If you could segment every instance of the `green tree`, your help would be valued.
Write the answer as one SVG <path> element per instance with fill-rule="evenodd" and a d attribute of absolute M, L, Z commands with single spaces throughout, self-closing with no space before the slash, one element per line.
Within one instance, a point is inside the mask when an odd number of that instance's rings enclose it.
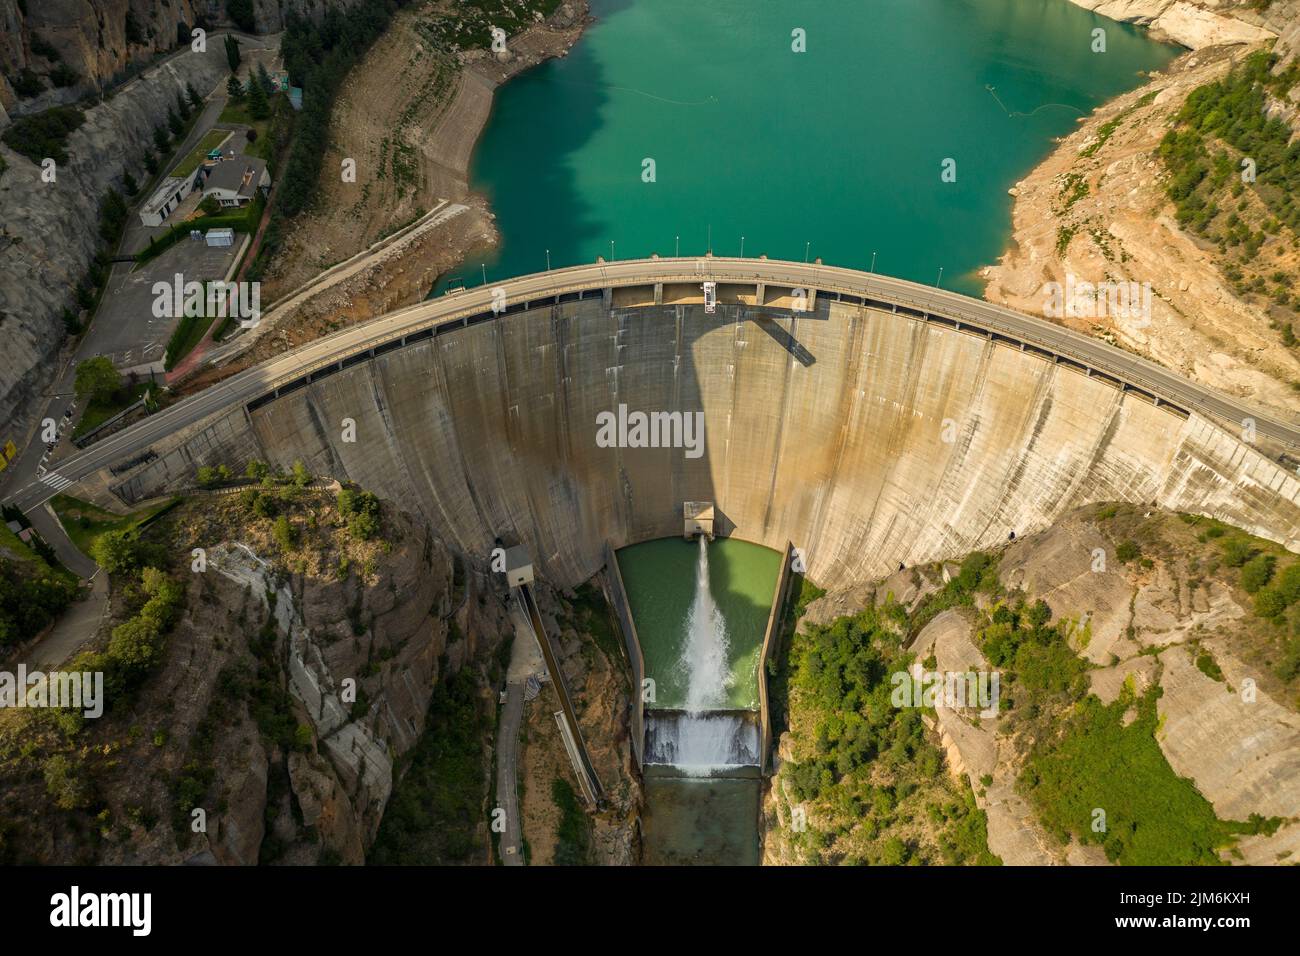
<path fill-rule="evenodd" d="M 301 460 L 295 460 L 292 469 L 292 479 L 295 485 L 301 488 L 305 487 L 311 483 L 313 477 L 307 469 Z"/>
<path fill-rule="evenodd" d="M 231 476 L 230 470 L 225 464 L 214 466 L 202 466 L 197 469 L 196 479 L 200 487 L 207 488 L 215 487 L 230 480 Z"/>
<path fill-rule="evenodd" d="M 377 535 L 380 529 L 382 510 L 379 500 L 375 495 L 369 492 L 343 488 L 339 493 L 337 500 L 338 509 L 345 522 L 352 537 L 361 540 L 367 540 Z"/>
<path fill-rule="evenodd" d="M 269 116 L 269 104 L 266 91 L 261 84 L 254 78 L 250 78 L 247 88 L 247 96 L 249 113 L 252 118 L 256 120 L 264 119 Z"/>
<path fill-rule="evenodd" d="M 881 849 L 880 864 L 888 866 L 897 866 L 906 863 L 909 857 L 908 846 L 899 837 L 891 837 L 886 840 Z"/>
<path fill-rule="evenodd" d="M 75 392 L 79 399 L 103 402 L 110 400 L 122 387 L 122 378 L 107 356 L 97 356 L 78 363 L 75 374 Z"/>
<path fill-rule="evenodd" d="M 46 760 L 42 769 L 48 795 L 52 798 L 56 806 L 64 810 L 72 810 L 88 806 L 91 798 L 91 789 L 79 772 L 75 764 L 64 754 L 55 754 Z"/>
<path fill-rule="evenodd" d="M 241 62 L 241 56 L 238 42 L 233 35 L 227 34 L 225 41 L 225 49 L 230 69 L 233 73 L 237 71 Z"/>
<path fill-rule="evenodd" d="M 267 70 L 264 64 L 259 63 L 257 67 L 257 80 L 269 98 L 276 92 L 276 86 L 274 81 Z"/>
<path fill-rule="evenodd" d="M 1223 559 L 1225 564 L 1230 567 L 1241 567 L 1255 555 L 1256 551 L 1248 539 L 1237 537 L 1227 540 L 1223 547 Z"/>
<path fill-rule="evenodd" d="M 232 73 L 228 79 L 227 84 L 227 92 L 230 99 L 236 102 L 242 102 L 245 95 L 245 91 L 243 86 L 236 75 Z"/>
<path fill-rule="evenodd" d="M 126 670 L 141 673 L 153 667 L 160 657 L 161 647 L 161 634 L 158 625 L 154 620 L 142 615 L 130 619 L 114 628 L 111 634 L 108 649 L 110 657 Z"/>
<path fill-rule="evenodd" d="M 204 101 L 202 97 L 193 86 L 192 83 L 186 83 L 186 95 L 191 105 L 197 109 L 202 108 Z"/>
<path fill-rule="evenodd" d="M 282 551 L 293 551 L 297 541 L 297 535 L 287 516 L 282 514 L 276 518 L 274 526 L 274 536 Z"/>
<path fill-rule="evenodd" d="M 1272 578 L 1275 560 L 1273 556 L 1261 554 L 1249 560 L 1242 566 L 1241 575 L 1241 586 L 1247 592 L 1253 594 L 1269 583 Z"/>
<path fill-rule="evenodd" d="M 1275 586 L 1287 605 L 1300 604 L 1300 562 L 1296 562 L 1287 566 L 1278 574 Z"/>
<path fill-rule="evenodd" d="M 1123 563 L 1129 563 L 1142 555 L 1139 546 L 1134 542 L 1130 540 L 1126 540 L 1116 547 L 1116 558 Z"/>
<path fill-rule="evenodd" d="M 1271 618 L 1279 616 L 1286 610 L 1287 604 L 1279 589 L 1272 587 L 1264 587 L 1255 596 L 1255 612 L 1259 617 Z"/>
<path fill-rule="evenodd" d="M 153 133 L 153 140 L 157 153 L 161 155 L 165 155 L 170 144 L 170 137 L 165 126 L 161 124 L 155 126 Z"/>
<path fill-rule="evenodd" d="M 99 566 L 110 573 L 116 573 L 134 568 L 139 564 L 142 550 L 135 538 L 123 531 L 108 531 L 98 536 L 93 542 L 90 549 L 90 556 Z"/>

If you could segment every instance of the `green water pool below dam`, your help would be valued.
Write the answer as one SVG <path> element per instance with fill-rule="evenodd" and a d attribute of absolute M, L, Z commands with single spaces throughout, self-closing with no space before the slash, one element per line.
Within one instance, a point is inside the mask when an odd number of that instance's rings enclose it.
<path fill-rule="evenodd" d="M 642 818 L 643 863 L 652 864 L 714 864 L 753 865 L 759 861 L 758 827 L 761 793 L 761 720 L 759 684 L 763 642 L 782 560 L 779 552 L 735 538 L 714 541 L 665 538 L 623 548 L 617 558 L 652 692 L 646 703 L 643 771 L 644 811 Z"/>
<path fill-rule="evenodd" d="M 689 710 L 692 672 L 689 654 L 687 621 L 695 596 L 699 544 L 679 538 L 663 538 L 625 547 L 616 553 L 645 662 L 645 676 L 653 681 L 654 697 L 646 706 L 658 710 Z M 708 545 L 709 590 L 725 625 L 725 658 L 702 662 L 717 668 L 725 685 L 725 697 L 706 709 L 725 711 L 755 711 L 759 708 L 758 661 L 781 561 L 778 551 L 734 538 L 721 538 Z"/>

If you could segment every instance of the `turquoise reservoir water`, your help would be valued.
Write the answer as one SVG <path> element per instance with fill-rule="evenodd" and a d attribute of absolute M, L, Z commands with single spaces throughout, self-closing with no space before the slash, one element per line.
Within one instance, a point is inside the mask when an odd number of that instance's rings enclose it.
<path fill-rule="evenodd" d="M 934 283 L 942 266 L 944 286 L 978 294 L 975 270 L 998 259 L 1009 237 L 1011 200 L 1006 191 L 1050 151 L 1052 138 L 1070 133 L 1080 115 L 1140 82 L 1140 71 L 1160 68 L 1179 51 L 1061 0 L 822 0 L 813 3 L 745 0 L 592 0 L 597 21 L 565 59 L 550 61 L 501 88 L 472 166 L 472 186 L 489 197 L 499 218 L 503 244 L 489 255 L 471 255 L 459 273 L 468 286 L 481 282 L 483 260 L 489 282 L 545 269 L 547 248 L 553 266 L 592 262 L 598 254 L 625 258 L 658 253 L 700 254 L 710 241 L 719 256 L 744 253 L 801 260 L 808 254 L 833 264 L 869 268 L 905 278 Z M 794 29 L 806 31 L 806 53 L 791 52 Z M 1091 52 L 1095 28 L 1105 29 L 1106 53 Z M 942 162 L 956 162 L 956 182 L 941 182 Z M 645 159 L 655 160 L 655 183 L 642 182 Z"/>

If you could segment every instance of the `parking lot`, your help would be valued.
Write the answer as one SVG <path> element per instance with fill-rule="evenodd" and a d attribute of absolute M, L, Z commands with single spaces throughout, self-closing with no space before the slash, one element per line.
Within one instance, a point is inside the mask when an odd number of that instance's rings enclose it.
<path fill-rule="evenodd" d="M 183 282 L 221 280 L 230 269 L 241 246 L 242 236 L 236 236 L 235 245 L 223 248 L 209 247 L 202 241 L 182 240 L 153 260 L 113 278 L 81 351 L 83 355 L 107 355 L 119 369 L 126 370 L 162 360 L 167 342 L 177 320 L 173 317 L 155 318 L 153 285 L 160 280 L 172 285 L 178 272 Z"/>

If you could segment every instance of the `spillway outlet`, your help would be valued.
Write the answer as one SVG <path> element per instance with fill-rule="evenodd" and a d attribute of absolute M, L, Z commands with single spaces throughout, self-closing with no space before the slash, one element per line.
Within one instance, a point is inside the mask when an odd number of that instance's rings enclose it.
<path fill-rule="evenodd" d="M 690 776 L 708 776 L 742 767 L 758 766 L 759 762 L 760 739 L 757 713 L 749 710 L 691 712 L 683 710 L 654 710 L 645 712 L 646 725 L 645 764 L 672 766 Z"/>
<path fill-rule="evenodd" d="M 685 539 L 690 540 L 701 534 L 711 541 L 714 537 L 714 519 L 715 511 L 713 501 L 685 501 L 683 505 L 684 527 L 683 533 Z"/>

